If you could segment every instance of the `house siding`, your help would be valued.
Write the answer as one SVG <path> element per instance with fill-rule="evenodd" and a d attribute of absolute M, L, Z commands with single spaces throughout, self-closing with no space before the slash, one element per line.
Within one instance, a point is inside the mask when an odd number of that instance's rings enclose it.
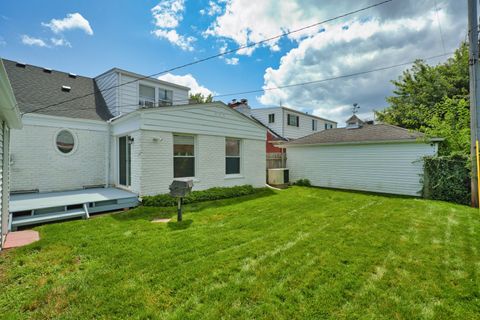
<path fill-rule="evenodd" d="M 288 155 L 287 165 L 290 170 L 291 181 L 306 178 L 315 186 L 366 191 L 404 195 L 419 196 L 422 188 L 421 177 L 423 170 L 423 157 L 437 154 L 437 146 L 423 143 L 394 143 L 388 144 L 341 145 L 323 146 L 305 146 L 289 147 L 287 151 Z"/>
<path fill-rule="evenodd" d="M 114 87 L 118 85 L 118 73 L 113 70 L 100 76 L 95 79 L 99 90 L 101 90 L 101 93 L 111 114 L 115 116 L 119 114 L 118 109 L 118 93 L 117 95 L 118 87 Z"/>
<path fill-rule="evenodd" d="M 120 73 L 120 83 L 123 85 L 118 88 L 119 92 L 119 106 L 118 111 L 121 113 L 128 113 L 138 109 L 139 95 L 139 83 L 146 85 L 162 89 L 174 91 L 172 97 L 174 105 L 188 104 L 188 90 L 182 90 L 177 87 L 160 84 L 154 81 L 150 81 L 147 79 L 136 81 L 137 78 Z"/>
<path fill-rule="evenodd" d="M 70 190 L 83 188 L 84 186 L 101 185 L 105 183 L 105 154 L 107 146 L 107 139 L 108 131 L 98 131 L 64 126 L 65 122 L 59 119 L 54 127 L 54 120 L 50 120 L 48 126 L 34 125 L 24 125 L 23 130 L 12 130 L 11 137 L 11 156 L 12 160 L 11 171 L 12 178 L 11 183 L 11 191 L 17 191 L 37 189 L 41 192 Z M 63 128 L 68 129 L 76 136 L 77 148 L 73 154 L 63 155 L 56 149 L 55 138 L 58 131 Z"/>
<path fill-rule="evenodd" d="M 261 108 L 257 109 L 251 109 L 251 115 L 274 131 L 278 134 L 283 136 L 283 128 L 282 123 L 284 122 L 283 119 L 283 115 L 282 108 Z M 272 124 L 268 122 L 268 118 L 269 114 L 275 114 L 275 120 Z"/>
<path fill-rule="evenodd" d="M 5 146 L 5 142 L 4 131 L 5 125 L 4 121 L 0 121 L 0 162 L 2 165 L 0 169 L 0 250 L 2 247 L 4 238 L 7 233 L 8 229 L 8 198 L 5 197 L 5 189 L 7 189 L 5 185 L 5 181 L 4 177 L 7 172 L 5 166 L 5 158 L 8 156 L 4 154 L 6 150 Z"/>
<path fill-rule="evenodd" d="M 325 123 L 333 125 L 333 128 L 336 128 L 336 123 L 319 119 L 314 117 L 292 111 L 283 109 L 284 114 L 283 119 L 283 136 L 289 139 L 296 139 L 318 132 L 325 130 Z M 288 125 L 288 116 L 289 114 L 293 116 L 299 116 L 299 127 Z M 317 120 L 317 131 L 312 130 L 312 120 Z"/>
<path fill-rule="evenodd" d="M 225 187 L 248 184 L 258 187 L 264 186 L 265 181 L 265 141 L 248 139 L 242 139 L 241 145 L 242 155 L 241 174 L 234 178 L 225 175 L 225 136 L 195 135 L 195 167 L 194 190 L 201 190 L 216 187 Z M 140 130 L 140 140 L 134 140 L 142 155 L 141 161 L 131 173 L 137 177 L 131 179 L 140 181 L 140 189 L 132 184 L 132 191 L 137 192 L 141 195 L 151 195 L 169 193 L 168 187 L 173 180 L 173 132 L 168 132 L 145 130 Z"/>

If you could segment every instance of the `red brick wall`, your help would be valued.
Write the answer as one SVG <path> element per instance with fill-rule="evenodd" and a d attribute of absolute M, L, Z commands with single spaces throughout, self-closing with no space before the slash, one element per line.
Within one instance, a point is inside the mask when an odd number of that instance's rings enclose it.
<path fill-rule="evenodd" d="M 268 130 L 267 132 L 266 151 L 266 153 L 281 153 L 283 149 L 274 146 L 274 145 L 276 142 L 277 141 L 272 141 L 274 137 Z"/>

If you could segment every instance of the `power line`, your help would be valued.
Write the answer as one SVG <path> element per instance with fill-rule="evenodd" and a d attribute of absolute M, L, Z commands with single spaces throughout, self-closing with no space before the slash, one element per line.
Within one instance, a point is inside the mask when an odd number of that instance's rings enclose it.
<path fill-rule="evenodd" d="M 426 61 L 450 55 L 455 52 L 450 52 L 437 55 L 417 59 L 410 61 L 388 66 L 380 67 L 368 70 L 321 79 L 304 82 L 285 85 L 259 89 L 237 92 L 227 93 L 225 94 L 213 95 L 212 98 L 226 97 L 227 96 L 248 94 L 264 92 L 276 90 L 293 87 L 303 86 L 342 79 L 359 76 L 376 72 L 383 71 L 400 67 L 413 64 L 415 61 L 420 60 Z M 131 104 L 127 105 L 120 105 L 112 106 L 115 108 L 131 108 L 133 112 L 138 109 L 138 104 Z M 171 102 L 188 102 L 190 99 L 176 99 Z M 72 109 L 55 109 L 55 111 L 69 111 Z M 77 110 L 88 110 L 92 108 L 78 108 Z"/>
<path fill-rule="evenodd" d="M 380 2 L 352 11 L 312 24 L 274 36 L 262 40 L 257 42 L 253 42 L 236 48 L 197 60 L 149 75 L 148 76 L 138 77 L 133 80 L 112 86 L 108 88 L 95 90 L 90 93 L 45 106 L 41 108 L 35 109 L 25 113 L 24 114 L 33 112 L 57 106 L 65 103 L 74 101 L 99 93 L 120 87 L 131 83 L 150 78 L 197 64 L 239 51 L 245 49 L 257 46 L 289 35 L 333 21 L 365 11 L 385 4 L 395 0 L 385 0 Z"/>
<path fill-rule="evenodd" d="M 438 9 L 437 0 L 434 0 L 434 6 L 437 22 L 439 30 L 441 41 L 444 54 L 445 52 L 446 54 L 446 49 L 444 37 L 440 21 L 438 13 Z"/>

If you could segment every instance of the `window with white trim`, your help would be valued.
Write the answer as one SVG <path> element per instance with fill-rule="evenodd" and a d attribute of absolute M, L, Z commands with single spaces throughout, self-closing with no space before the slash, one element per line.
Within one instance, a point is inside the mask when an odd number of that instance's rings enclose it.
<path fill-rule="evenodd" d="M 155 88 L 153 87 L 148 86 L 140 84 L 139 87 L 139 105 L 145 107 L 154 107 L 155 105 Z"/>
<path fill-rule="evenodd" d="M 159 89 L 159 104 L 162 105 L 172 105 L 173 103 L 173 90 Z"/>
<path fill-rule="evenodd" d="M 299 127 L 299 116 L 294 115 L 290 114 L 287 114 L 287 124 L 291 126 L 294 126 Z"/>
<path fill-rule="evenodd" d="M 318 120 L 312 119 L 312 131 L 317 131 L 318 129 Z"/>
<path fill-rule="evenodd" d="M 269 114 L 268 117 L 268 122 L 270 123 L 274 123 L 275 121 L 275 114 L 273 113 L 271 114 Z"/>
<path fill-rule="evenodd" d="M 64 154 L 68 154 L 72 152 L 73 152 L 75 145 L 75 139 L 72 133 L 68 130 L 60 130 L 56 136 L 55 144 L 56 143 L 57 150 Z"/>
<path fill-rule="evenodd" d="M 195 140 L 194 136 L 175 135 L 173 136 L 174 144 L 174 178 L 191 177 L 195 177 Z"/>
<path fill-rule="evenodd" d="M 239 139 L 226 138 L 225 148 L 226 148 L 226 175 L 233 174 L 240 174 L 241 152 L 240 154 L 241 142 Z"/>

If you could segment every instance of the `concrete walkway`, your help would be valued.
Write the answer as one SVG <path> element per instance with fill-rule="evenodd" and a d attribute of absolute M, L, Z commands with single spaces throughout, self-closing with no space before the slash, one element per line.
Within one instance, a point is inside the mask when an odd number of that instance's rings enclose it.
<path fill-rule="evenodd" d="M 11 232 L 7 234 L 3 249 L 7 249 L 14 248 L 24 246 L 40 240 L 40 237 L 38 232 L 33 230 L 24 230 L 26 231 L 21 231 Z"/>

